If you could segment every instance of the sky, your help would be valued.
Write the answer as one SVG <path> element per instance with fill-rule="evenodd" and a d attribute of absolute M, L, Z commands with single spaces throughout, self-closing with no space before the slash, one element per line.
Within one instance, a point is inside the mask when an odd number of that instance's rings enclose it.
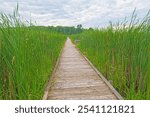
<path fill-rule="evenodd" d="M 11 14 L 18 3 L 19 5 L 19 12 L 22 17 L 27 20 L 32 20 L 32 22 L 37 22 L 34 24 L 38 25 L 51 26 L 51 25 L 58 26 L 56 25 L 69 26 L 75 26 L 82 23 L 83 27 L 104 27 L 108 25 L 109 21 L 116 22 L 121 21 L 125 19 L 125 17 L 130 18 L 134 9 L 136 8 L 136 11 L 138 15 L 138 17 L 144 17 L 150 8 L 150 0 L 0 0 L 0 12 L 3 12 L 7 14 Z"/>

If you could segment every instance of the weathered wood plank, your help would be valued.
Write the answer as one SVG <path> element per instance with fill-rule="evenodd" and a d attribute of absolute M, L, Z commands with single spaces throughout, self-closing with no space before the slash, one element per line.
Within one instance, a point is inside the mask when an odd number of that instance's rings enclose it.
<path fill-rule="evenodd" d="M 67 39 L 66 43 L 61 56 L 59 60 L 58 66 L 54 74 L 53 72 L 53 77 L 51 83 L 49 87 L 48 96 L 47 94 L 47 99 L 53 100 L 57 100 L 57 99 L 61 100 L 68 99 L 82 99 L 80 100 L 87 99 L 93 99 L 97 100 L 99 99 L 110 100 L 119 99 L 107 84 L 100 76 L 90 64 L 83 56 L 79 51 L 79 50 L 75 48 L 75 45 L 73 45 L 70 39 Z"/>

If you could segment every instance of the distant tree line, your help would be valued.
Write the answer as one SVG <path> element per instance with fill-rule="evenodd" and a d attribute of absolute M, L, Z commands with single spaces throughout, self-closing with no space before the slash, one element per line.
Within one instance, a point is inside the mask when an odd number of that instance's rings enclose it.
<path fill-rule="evenodd" d="M 51 31 L 58 32 L 69 35 L 74 34 L 80 33 L 85 29 L 83 29 L 81 24 L 77 25 L 76 27 L 74 26 L 72 26 L 68 27 L 70 26 L 32 26 L 32 28 L 35 27 L 34 28 L 38 29 L 42 30 L 40 29 L 45 30 Z"/>

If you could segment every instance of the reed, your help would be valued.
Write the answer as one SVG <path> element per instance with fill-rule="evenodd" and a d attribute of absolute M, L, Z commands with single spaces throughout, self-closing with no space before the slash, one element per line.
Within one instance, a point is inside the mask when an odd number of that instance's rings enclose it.
<path fill-rule="evenodd" d="M 149 11 L 147 14 L 143 19 L 139 20 L 136 16 L 135 10 L 133 14 L 132 13 L 131 21 L 127 21 L 127 20 L 121 23 L 114 24 L 110 23 L 110 25 L 106 28 L 101 29 L 87 30 L 85 31 L 81 34 L 73 35 L 72 38 L 73 40 L 80 39 L 80 43 L 77 44 L 77 47 L 86 55 L 105 77 L 113 83 L 113 85 L 125 99 L 150 99 L 150 16 Z"/>
<path fill-rule="evenodd" d="M 0 99 L 42 99 L 43 94 L 44 92 L 45 86 L 53 69 L 59 54 L 64 44 L 66 37 L 65 35 L 52 31 L 45 31 L 30 27 L 31 23 L 26 23 L 28 22 L 21 21 L 18 12 L 18 6 L 16 10 L 15 10 L 13 15 L 9 15 L 1 13 L 0 16 Z"/>

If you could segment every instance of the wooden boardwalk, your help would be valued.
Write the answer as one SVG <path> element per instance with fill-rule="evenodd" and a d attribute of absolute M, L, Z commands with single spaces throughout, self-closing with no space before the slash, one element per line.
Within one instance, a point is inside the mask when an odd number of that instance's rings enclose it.
<path fill-rule="evenodd" d="M 57 66 L 53 74 L 51 79 L 45 92 L 44 99 L 55 100 L 62 100 L 83 99 L 81 100 L 87 99 L 91 100 L 92 99 L 96 99 L 94 100 L 101 99 L 106 99 L 111 100 L 111 99 L 115 100 L 117 99 L 121 99 L 121 97 L 112 86 L 107 86 L 111 84 L 109 84 L 107 85 L 107 81 L 104 82 L 104 81 L 99 75 L 96 71 L 79 51 L 75 47 L 75 45 L 73 45 L 70 39 L 67 39 L 63 50 L 61 55 Z"/>

